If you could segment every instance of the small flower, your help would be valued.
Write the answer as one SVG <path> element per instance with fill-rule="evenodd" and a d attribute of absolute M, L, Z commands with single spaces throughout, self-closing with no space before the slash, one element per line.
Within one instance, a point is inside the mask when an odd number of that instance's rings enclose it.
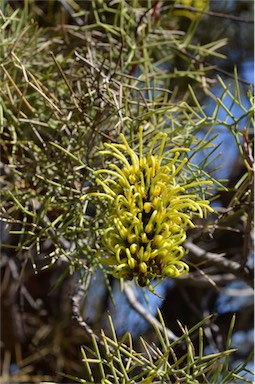
<path fill-rule="evenodd" d="M 101 155 L 109 155 L 116 158 L 119 164 L 111 163 L 108 168 L 95 171 L 96 175 L 104 178 L 96 178 L 97 182 L 102 186 L 104 193 L 99 193 L 90 194 L 106 199 L 108 203 L 109 214 L 106 219 L 102 240 L 102 251 L 101 262 L 110 266 L 114 277 L 131 280 L 135 278 L 138 285 L 151 287 L 151 282 L 156 278 L 169 277 L 173 278 L 181 276 L 188 272 L 188 265 L 181 260 L 185 252 L 181 244 L 186 240 L 186 231 L 188 227 L 194 227 L 192 216 L 196 215 L 202 219 L 206 211 L 213 211 L 208 201 L 201 199 L 196 188 L 204 184 L 208 184 L 212 182 L 203 180 L 185 184 L 177 181 L 184 166 L 188 161 L 187 156 L 180 160 L 181 153 L 187 153 L 190 149 L 182 148 L 165 151 L 167 135 L 162 132 L 155 136 L 146 155 L 143 152 L 143 128 L 141 127 L 139 133 L 139 150 L 138 154 L 131 148 L 123 134 L 119 135 L 123 144 L 105 143 L 105 150 L 101 151 Z M 155 143 L 160 140 L 160 146 L 155 152 Z"/>

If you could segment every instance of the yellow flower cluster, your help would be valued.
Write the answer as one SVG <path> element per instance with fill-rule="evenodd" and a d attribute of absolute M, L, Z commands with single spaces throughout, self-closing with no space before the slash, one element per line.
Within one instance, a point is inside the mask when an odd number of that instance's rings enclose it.
<path fill-rule="evenodd" d="M 212 211 L 209 206 L 209 202 L 200 198 L 196 186 L 203 184 L 209 184 L 209 181 L 198 181 L 182 185 L 177 182 L 178 175 L 187 161 L 187 156 L 180 160 L 180 154 L 190 151 L 184 147 L 173 150 L 165 151 L 165 146 L 167 135 L 162 133 L 156 135 L 150 146 L 147 156 L 143 154 L 143 129 L 140 127 L 139 138 L 139 155 L 131 148 L 123 134 L 119 135 L 123 144 L 105 143 L 106 150 L 101 151 L 101 155 L 109 155 L 114 157 L 118 160 L 119 166 L 114 163 L 109 164 L 109 168 L 97 170 L 95 174 L 103 177 L 97 178 L 97 182 L 102 186 L 104 193 L 96 193 L 97 197 L 108 198 L 109 213 L 103 235 L 103 255 L 100 262 L 111 266 L 113 276 L 130 280 L 135 278 L 139 286 L 147 286 L 151 288 L 150 282 L 158 277 L 178 277 L 188 272 L 188 265 L 181 260 L 184 254 L 184 250 L 180 245 L 185 241 L 187 227 L 195 227 L 190 218 L 195 214 L 202 218 L 205 210 Z M 159 140 L 160 144 L 155 155 L 155 146 Z"/>

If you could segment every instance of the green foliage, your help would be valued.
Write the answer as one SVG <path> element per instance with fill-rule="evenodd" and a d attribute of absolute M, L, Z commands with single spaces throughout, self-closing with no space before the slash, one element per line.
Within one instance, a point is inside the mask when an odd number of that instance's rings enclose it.
<path fill-rule="evenodd" d="M 157 335 L 157 341 L 152 345 L 148 343 L 141 337 L 140 340 L 143 352 L 138 352 L 134 349 L 131 335 L 127 333 L 118 341 L 111 317 L 109 316 L 109 322 L 112 335 L 107 337 L 102 330 L 101 334 L 100 343 L 92 336 L 93 348 L 83 347 L 82 352 L 83 362 L 87 371 L 87 380 L 71 377 L 69 377 L 80 383 L 90 383 L 99 382 L 107 384 L 130 383 L 190 383 L 188 384 L 203 383 L 213 384 L 222 383 L 234 383 L 239 381 L 251 383 L 251 381 L 245 379 L 246 372 L 243 372 L 239 375 L 240 370 L 238 366 L 232 370 L 229 366 L 229 356 L 236 351 L 230 348 L 232 334 L 235 321 L 233 316 L 229 329 L 226 348 L 225 351 L 211 354 L 204 354 L 204 347 L 203 343 L 204 331 L 211 316 L 203 320 L 189 330 L 185 327 L 179 324 L 182 334 L 176 341 L 171 342 L 168 337 L 166 327 L 160 311 L 158 311 L 160 322 L 162 326 L 162 331 L 154 324 L 154 328 Z M 194 337 L 198 338 L 198 349 L 197 351 L 192 341 Z"/>
<path fill-rule="evenodd" d="M 200 190 L 202 196 L 216 199 L 216 195 L 229 188 L 214 176 L 217 146 L 214 142 L 216 125 L 225 126 L 234 137 L 245 168 L 243 176 L 232 188 L 233 193 L 228 212 L 214 223 L 215 227 L 233 222 L 238 209 L 246 225 L 246 246 L 242 263 L 246 264 L 249 251 L 248 240 L 251 224 L 251 210 L 253 191 L 253 168 L 249 128 L 254 124 L 253 115 L 254 102 L 251 89 L 248 93 L 250 108 L 244 107 L 237 74 L 232 88 L 221 78 L 215 80 L 211 61 L 225 58 L 219 49 L 226 44 L 226 38 L 201 44 L 196 33 L 201 17 L 188 17 L 184 29 L 179 28 L 183 21 L 181 12 L 175 13 L 174 2 L 169 2 L 162 11 L 158 2 L 145 1 L 113 2 L 94 0 L 83 9 L 74 1 L 67 2 L 73 10 L 69 24 L 61 21 L 48 5 L 49 26 L 40 25 L 40 17 L 36 20 L 36 2 L 25 1 L 22 9 L 13 9 L 12 4 L 7 4 L 1 15 L 3 22 L 0 28 L 0 118 L 2 162 L 1 191 L 2 220 L 7 240 L 3 239 L 2 250 L 8 254 L 15 254 L 15 258 L 31 262 L 35 270 L 49 267 L 61 258 L 67 260 L 72 274 L 77 270 L 82 278 L 83 269 L 102 269 L 106 277 L 108 271 L 96 256 L 99 248 L 103 222 L 108 208 L 106 201 L 84 201 L 83 196 L 99 192 L 94 173 L 106 166 L 99 151 L 104 149 L 104 143 L 117 143 L 121 133 L 126 137 L 131 148 L 137 152 L 137 140 L 140 125 L 148 128 L 143 136 L 143 147 L 148 147 L 154 136 L 161 132 L 167 135 L 166 146 L 170 149 L 178 147 L 189 148 L 188 171 L 180 176 L 184 185 L 190 177 L 194 180 L 211 179 L 214 190 Z M 159 312 L 163 332 L 155 326 L 158 341 L 151 345 L 141 338 L 142 353 L 133 349 L 132 337 L 128 333 L 118 342 L 110 316 L 111 336 L 101 333 L 101 343 L 92 335 L 92 347 L 82 346 L 82 356 L 89 380 L 76 379 L 80 382 L 96 382 L 95 371 L 100 372 L 101 383 L 139 382 L 150 383 L 154 382 L 217 383 L 228 383 L 240 380 L 239 371 L 245 367 L 230 369 L 229 355 L 235 353 L 230 347 L 231 329 L 225 351 L 207 355 L 203 351 L 203 328 L 210 319 L 205 319 L 189 330 L 180 325 L 183 335 L 174 342 L 169 341 L 164 323 Z M 204 97 L 212 97 L 216 107 L 210 117 L 204 111 Z M 222 95 L 217 99 L 211 92 L 211 86 L 217 83 L 222 85 Z M 238 105 L 243 113 L 237 119 L 232 113 L 233 105 Z M 199 339 L 199 351 L 195 350 L 192 339 L 196 331 Z M 219 116 L 220 107 L 226 111 L 228 117 L 222 122 Z M 224 101 L 226 95 L 230 96 L 233 104 L 229 108 Z M 200 228 L 205 230 L 210 218 L 207 223 L 199 222 Z M 176 351 L 181 346 L 185 350 L 179 357 Z M 196 162 L 195 157 L 201 153 L 205 155 Z M 242 130 L 244 118 L 248 129 Z M 86 20 L 80 27 L 79 18 Z M 116 157 L 112 164 L 119 165 Z"/>

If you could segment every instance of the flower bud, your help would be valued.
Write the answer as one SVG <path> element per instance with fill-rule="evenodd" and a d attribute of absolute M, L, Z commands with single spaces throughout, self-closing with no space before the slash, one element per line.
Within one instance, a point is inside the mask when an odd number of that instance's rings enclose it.
<path fill-rule="evenodd" d="M 161 191 L 161 187 L 158 185 L 156 185 L 153 190 L 153 196 L 158 197 L 160 195 Z"/>
<path fill-rule="evenodd" d="M 136 265 L 137 264 L 135 259 L 132 257 L 131 256 L 128 260 L 128 264 L 131 269 L 134 269 Z"/>
<path fill-rule="evenodd" d="M 136 253 L 138 248 L 138 244 L 134 243 L 130 245 L 130 251 L 133 255 L 134 254 Z"/>
<path fill-rule="evenodd" d="M 131 174 L 131 176 L 130 174 L 128 178 L 131 184 L 135 184 L 136 180 L 136 179 L 135 175 Z"/>
<path fill-rule="evenodd" d="M 141 237 L 142 243 L 148 243 L 149 240 L 148 239 L 146 233 L 142 233 Z"/>
<path fill-rule="evenodd" d="M 145 274 L 147 271 L 147 264 L 144 262 L 143 262 L 139 264 L 139 271 L 143 274 Z"/>
<path fill-rule="evenodd" d="M 165 276 L 173 278 L 177 276 L 178 276 L 178 269 L 173 265 L 167 265 L 169 266 L 164 267 L 162 273 L 163 271 L 164 276 Z"/>
<path fill-rule="evenodd" d="M 150 202 L 146 202 L 145 204 L 144 202 L 143 208 L 146 213 L 149 213 L 151 211 L 152 205 Z"/>
<path fill-rule="evenodd" d="M 153 244 L 155 247 L 159 247 L 161 243 L 164 239 L 165 238 L 161 235 L 156 235 L 155 237 L 154 235 Z"/>

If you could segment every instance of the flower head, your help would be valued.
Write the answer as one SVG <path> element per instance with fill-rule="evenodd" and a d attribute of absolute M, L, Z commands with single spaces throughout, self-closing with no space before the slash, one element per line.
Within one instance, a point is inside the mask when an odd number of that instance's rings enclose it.
<path fill-rule="evenodd" d="M 208 201 L 200 199 L 196 186 L 211 183 L 204 180 L 185 184 L 177 181 L 184 166 L 188 161 L 187 156 L 180 160 L 181 153 L 187 154 L 188 148 L 182 148 L 166 151 L 165 147 L 167 135 L 162 133 L 156 135 L 150 146 L 148 153 L 143 154 L 143 128 L 139 130 L 139 153 L 135 152 L 129 145 L 123 134 L 119 135 L 123 144 L 105 143 L 105 150 L 101 151 L 101 155 L 110 155 L 118 160 L 118 165 L 111 163 L 108 168 L 95 171 L 98 183 L 102 186 L 104 193 L 93 194 L 103 198 L 107 198 L 109 211 L 105 224 L 102 240 L 103 250 L 103 255 L 100 260 L 111 267 L 113 276 L 130 280 L 135 278 L 138 285 L 151 287 L 150 282 L 158 277 L 177 277 L 187 273 L 189 269 L 187 264 L 181 260 L 185 252 L 181 244 L 186 240 L 186 231 L 188 227 L 194 227 L 191 216 L 203 217 L 205 211 L 212 211 Z M 160 141 L 160 145 L 156 151 L 156 141 Z"/>

